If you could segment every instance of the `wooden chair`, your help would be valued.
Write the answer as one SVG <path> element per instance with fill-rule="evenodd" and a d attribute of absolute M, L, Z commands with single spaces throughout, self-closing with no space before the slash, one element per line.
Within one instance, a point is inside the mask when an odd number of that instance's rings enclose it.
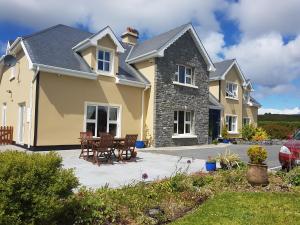
<path fill-rule="evenodd" d="M 93 143 L 92 150 L 93 148 L 93 162 L 96 163 L 98 164 L 96 165 L 100 165 L 100 160 L 99 162 L 100 157 L 101 157 L 107 160 L 107 161 L 111 159 L 112 155 L 113 143 L 113 136 L 109 134 L 102 134 L 99 141 Z"/>
<path fill-rule="evenodd" d="M 120 144 L 118 147 L 119 155 L 119 159 L 123 160 L 123 155 L 125 155 L 125 159 L 127 160 L 131 159 L 132 155 L 132 153 L 135 149 L 135 145 L 138 135 L 134 134 L 135 135 L 130 134 L 132 135 L 127 135 L 126 134 L 124 143 Z M 130 157 L 128 156 L 129 154 L 127 153 L 130 153 Z"/>
<path fill-rule="evenodd" d="M 89 152 L 91 151 L 92 153 L 92 147 L 91 143 L 86 139 L 88 138 L 92 138 L 93 136 L 92 132 L 88 131 L 86 132 L 80 132 L 80 136 L 81 152 L 79 158 L 83 157 L 84 159 L 85 157 L 84 153 L 86 152 L 87 153 L 87 157 L 89 157 Z"/>

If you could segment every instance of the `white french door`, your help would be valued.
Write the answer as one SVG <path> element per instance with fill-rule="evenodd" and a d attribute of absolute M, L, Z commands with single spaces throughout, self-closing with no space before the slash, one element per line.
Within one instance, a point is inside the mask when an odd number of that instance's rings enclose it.
<path fill-rule="evenodd" d="M 20 144 L 24 144 L 24 139 L 25 123 L 25 112 L 26 108 L 24 103 L 20 104 L 19 105 L 19 114 L 18 131 L 18 143 Z"/>

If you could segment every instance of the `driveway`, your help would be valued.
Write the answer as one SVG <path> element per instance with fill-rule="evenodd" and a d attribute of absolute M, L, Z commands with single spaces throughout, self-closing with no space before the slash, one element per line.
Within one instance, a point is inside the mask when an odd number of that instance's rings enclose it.
<path fill-rule="evenodd" d="M 152 181 L 157 179 L 161 179 L 172 176 L 178 171 L 192 173 L 200 171 L 205 171 L 205 160 L 197 159 L 193 159 L 190 157 L 172 156 L 164 154 L 140 152 L 139 151 L 136 160 L 126 161 L 121 162 L 113 161 L 113 164 L 109 163 L 102 164 L 99 166 L 93 164 L 83 159 L 79 159 L 80 150 L 76 149 L 77 150 L 67 150 L 57 151 L 63 160 L 63 168 L 73 168 L 76 176 L 77 176 L 81 184 L 89 188 L 98 188 L 107 185 L 114 188 L 126 185 L 140 181 L 143 181 L 142 176 L 145 172 L 148 176 L 147 181 Z M 28 151 L 16 146 L 0 146 L 0 152 L 9 149 L 28 152 L 34 154 L 35 152 Z M 47 152 L 43 150 L 42 154 L 47 153 Z M 187 163 L 189 159 L 192 163 Z"/>
<path fill-rule="evenodd" d="M 187 157 L 206 160 L 210 156 L 214 157 L 221 153 L 225 152 L 226 149 L 229 149 L 231 152 L 239 154 L 242 161 L 246 162 L 250 161 L 247 155 L 247 150 L 249 147 L 249 145 L 239 145 L 225 144 L 215 145 L 198 146 L 176 147 L 174 151 L 171 147 L 147 150 L 141 150 L 147 152 L 177 156 Z M 271 145 L 267 146 L 263 146 L 267 149 L 268 153 L 267 163 L 269 168 L 273 168 L 281 166 L 278 160 L 278 153 L 280 149 L 281 145 Z"/>

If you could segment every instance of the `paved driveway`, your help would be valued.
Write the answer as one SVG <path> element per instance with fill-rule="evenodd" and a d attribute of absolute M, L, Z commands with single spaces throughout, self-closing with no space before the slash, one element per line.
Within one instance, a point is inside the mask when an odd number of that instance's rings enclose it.
<path fill-rule="evenodd" d="M 228 148 L 232 152 L 239 154 L 241 159 L 245 162 L 248 162 L 247 150 L 249 147 L 249 145 L 233 145 L 229 144 L 230 145 L 228 145 L 223 144 L 215 146 L 211 145 L 207 146 L 195 146 L 194 148 L 190 146 L 188 147 L 182 147 L 182 149 L 180 149 L 176 147 L 176 150 L 172 150 L 171 148 L 165 148 L 167 149 L 162 148 L 157 150 L 142 150 L 146 152 L 151 152 L 153 153 L 170 155 L 174 156 L 178 156 L 189 157 L 199 159 L 207 159 L 209 155 L 210 156 L 214 157 L 223 152 Z M 281 145 L 274 145 L 270 146 L 264 146 L 267 150 L 268 151 L 268 155 L 267 164 L 268 164 L 269 168 L 272 168 L 280 166 L 278 159 L 278 153 L 280 149 Z"/>

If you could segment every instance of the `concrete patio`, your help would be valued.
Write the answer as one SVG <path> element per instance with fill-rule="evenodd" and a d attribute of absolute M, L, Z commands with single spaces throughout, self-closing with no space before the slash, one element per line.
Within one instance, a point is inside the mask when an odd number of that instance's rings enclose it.
<path fill-rule="evenodd" d="M 126 161 L 120 162 L 114 161 L 113 164 L 109 163 L 102 164 L 99 166 L 93 164 L 85 160 L 77 158 L 81 151 L 77 149 L 75 150 L 69 150 L 57 151 L 59 155 L 63 158 L 63 168 L 74 168 L 75 173 L 81 184 L 89 188 L 98 188 L 102 186 L 107 185 L 114 188 L 140 181 L 142 180 L 142 174 L 145 173 L 149 176 L 146 181 L 152 181 L 157 179 L 161 179 L 172 176 L 177 171 L 186 171 L 189 173 L 200 171 L 205 171 L 205 160 L 199 159 L 195 159 L 187 157 L 173 156 L 162 154 L 147 153 L 139 151 L 136 160 Z M 12 149 L 21 151 L 25 151 L 24 149 L 14 146 L 1 146 L 0 150 L 3 151 L 7 149 Z M 192 161 L 189 165 L 188 160 Z M 44 150 L 42 153 L 47 153 Z"/>

